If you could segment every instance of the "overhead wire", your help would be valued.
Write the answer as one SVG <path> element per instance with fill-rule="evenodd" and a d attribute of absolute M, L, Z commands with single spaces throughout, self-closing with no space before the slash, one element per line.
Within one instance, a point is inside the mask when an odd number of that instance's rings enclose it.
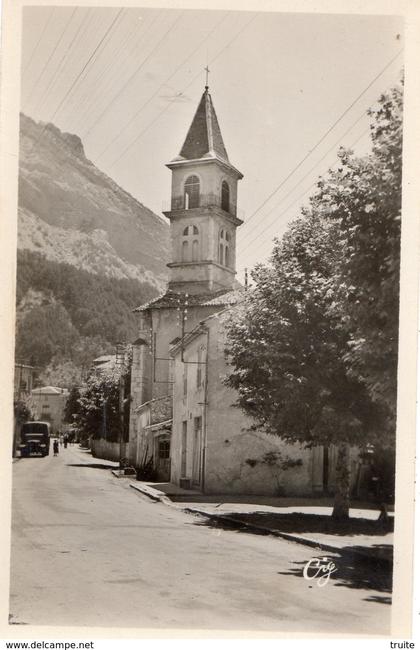
<path fill-rule="evenodd" d="M 109 168 L 113 167 L 125 154 L 129 150 L 137 143 L 140 139 L 160 118 L 172 105 L 177 97 L 175 97 L 170 103 L 161 110 L 158 114 L 138 135 L 119 155 L 114 161 L 110 163 Z M 219 52 L 210 62 L 210 64 L 217 60 L 221 55 L 244 31 L 255 18 L 257 16 L 257 12 L 255 12 L 247 23 L 242 26 L 241 28 Z M 182 95 L 202 73 L 200 70 L 180 92 Z"/>
<path fill-rule="evenodd" d="M 305 196 L 307 195 L 309 191 L 317 185 L 321 176 L 320 174 L 314 181 L 279 214 L 276 215 L 275 219 L 270 222 L 257 236 L 259 239 L 271 226 L 289 211 L 291 207 L 292 207 Z M 355 141 L 351 143 L 349 148 L 354 147 L 363 137 L 369 133 L 370 128 L 366 128 Z M 256 245 L 254 240 L 245 245 L 245 246 L 240 252 L 241 255 L 252 246 Z M 264 245 L 268 243 L 264 240 L 259 243 L 256 248 L 252 249 L 256 252 Z M 332 169 L 340 160 L 336 160 L 328 169 Z M 327 169 L 324 174 L 329 171 Z"/>
<path fill-rule="evenodd" d="M 110 32 L 113 28 L 116 22 L 124 9 L 122 7 L 116 15 L 107 29 L 104 35 L 103 35 L 81 70 L 73 81 L 69 88 L 51 116 L 49 117 L 49 121 L 52 121 L 57 114 L 64 103 L 78 82 L 84 71 L 88 66 L 92 60 L 95 54 L 103 43 Z M 33 144 L 31 151 L 32 151 L 34 147 L 38 145 L 47 127 L 47 124 L 45 124 L 39 135 L 37 139 Z"/>
<path fill-rule="evenodd" d="M 148 21 L 144 21 L 139 31 L 136 25 L 135 25 L 134 29 L 128 37 L 125 43 L 126 48 L 125 57 L 118 63 L 123 66 L 127 60 L 132 56 L 138 45 L 137 38 L 147 29 L 148 35 L 150 34 L 153 26 L 160 16 L 163 11 L 157 11 L 148 24 Z M 118 73 L 118 69 L 114 67 L 112 70 L 111 76 L 109 76 L 101 90 L 99 88 L 100 83 L 109 71 L 109 67 L 105 67 L 103 71 L 95 81 L 95 90 L 97 94 L 106 95 L 108 88 L 113 89 L 115 82 L 115 73 Z M 84 124 L 84 116 L 87 115 L 91 108 L 92 102 L 88 100 L 91 99 L 91 95 L 87 93 L 87 100 L 81 108 L 80 115 L 81 123 Z M 131 45 L 134 40 L 134 48 L 128 49 Z"/>
<path fill-rule="evenodd" d="M 25 67 L 22 71 L 22 76 L 25 75 L 30 66 L 33 61 L 39 46 L 43 40 L 44 35 L 49 24 L 50 23 L 55 11 L 55 7 L 53 7 L 47 19 L 43 29 L 37 42 L 29 58 L 28 57 L 28 62 Z"/>
<path fill-rule="evenodd" d="M 55 53 L 57 49 L 60 45 L 70 25 L 77 10 L 77 7 L 75 7 L 72 12 L 69 21 L 67 21 L 61 34 L 41 70 L 41 71 L 34 81 L 30 90 L 28 96 L 27 102 L 29 102 L 32 94 L 34 90 L 38 85 L 46 69 Z"/>
<path fill-rule="evenodd" d="M 69 88 L 60 102 L 53 113 L 50 117 L 50 121 L 52 121 L 59 111 L 68 97 L 71 93 L 81 77 L 83 73 L 86 69 L 112 29 L 124 9 L 122 7 L 118 12 L 95 48 L 84 65 L 81 70 L 73 81 Z M 40 137 L 41 137 L 43 132 L 41 132 Z"/>
<path fill-rule="evenodd" d="M 331 146 L 326 152 L 296 184 L 274 205 L 259 223 L 262 224 L 266 218 L 286 200 L 299 186 L 319 165 L 341 142 L 344 137 L 367 115 L 367 110 L 366 108 L 347 129 Z M 251 235 L 256 236 L 252 230 L 244 234 L 245 238 Z M 246 227 L 249 223 L 248 219 L 244 224 Z"/>
<path fill-rule="evenodd" d="M 96 49 L 93 53 L 91 57 L 91 61 L 85 67 L 85 69 L 81 71 L 79 78 L 77 81 L 78 84 L 82 79 L 85 79 L 89 73 L 89 68 L 92 63 L 96 63 L 100 55 L 99 53 L 101 48 L 105 48 L 107 44 L 106 41 L 111 39 L 110 35 L 113 29 L 115 29 L 117 23 L 120 19 L 126 8 L 121 8 L 110 26 L 107 31 L 108 33 L 103 36 L 102 42 L 99 43 Z M 70 107 L 68 105 L 66 108 Z"/>
<path fill-rule="evenodd" d="M 359 100 L 373 85 L 396 60 L 402 54 L 403 50 L 399 50 L 398 52 L 374 78 L 370 82 L 362 91 L 340 115 L 321 137 L 317 142 L 300 161 L 280 183 L 276 187 L 253 212 L 248 219 L 248 223 L 268 202 L 289 179 L 306 161 L 313 152 L 327 137 L 337 125 L 349 112 Z"/>
<path fill-rule="evenodd" d="M 66 59 L 68 58 L 69 54 L 81 31 L 85 32 L 93 18 L 92 8 L 88 8 L 85 19 L 82 16 L 82 20 L 73 38 L 64 53 L 43 94 L 35 105 L 34 110 L 35 111 L 45 102 L 48 97 L 49 92 L 53 86 L 59 74 L 64 67 Z M 80 7 L 76 8 L 79 9 Z"/>
<path fill-rule="evenodd" d="M 96 117 L 94 122 L 84 134 L 82 137 L 86 137 L 101 120 L 108 111 L 109 109 L 126 89 L 133 79 L 144 66 L 149 59 L 150 59 L 170 33 L 175 27 L 185 13 L 183 10 L 176 18 L 172 24 L 164 33 L 150 52 L 134 71 L 119 90 L 114 95 L 111 101 L 98 117 Z"/>
<path fill-rule="evenodd" d="M 97 159 L 101 158 L 103 154 L 107 151 L 126 129 L 138 116 L 141 112 L 156 96 L 160 91 L 176 74 L 185 64 L 189 59 L 193 57 L 202 46 L 214 33 L 220 26 L 225 19 L 226 19 L 230 12 L 228 12 L 222 18 L 191 53 L 185 58 L 158 88 L 140 107 L 129 121 L 124 126 L 119 132 L 116 137 L 111 140 L 105 148 L 100 153 Z"/>

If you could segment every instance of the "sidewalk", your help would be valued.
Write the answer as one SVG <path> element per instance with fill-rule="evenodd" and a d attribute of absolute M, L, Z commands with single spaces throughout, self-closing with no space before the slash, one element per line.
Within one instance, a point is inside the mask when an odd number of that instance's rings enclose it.
<path fill-rule="evenodd" d="M 330 552 L 352 554 L 369 560 L 392 562 L 393 552 L 393 533 L 384 529 L 377 521 L 380 511 L 372 504 L 359 503 L 350 509 L 351 521 L 338 524 L 331 519 L 332 503 L 331 498 L 300 498 L 300 499 L 230 495 L 204 495 L 197 491 L 183 489 L 168 483 L 152 483 L 137 481 L 129 485 L 150 498 L 193 514 L 206 517 L 218 525 L 223 525 L 240 530 L 264 534 L 271 534 L 292 541 Z"/>

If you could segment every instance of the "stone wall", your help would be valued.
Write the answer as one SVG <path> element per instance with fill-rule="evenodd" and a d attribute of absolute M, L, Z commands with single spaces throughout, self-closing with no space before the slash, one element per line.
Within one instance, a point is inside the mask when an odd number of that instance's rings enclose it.
<path fill-rule="evenodd" d="M 99 458 L 116 462 L 119 462 L 120 447 L 119 442 L 112 442 L 101 439 L 91 439 L 91 450 L 92 454 L 95 458 Z M 126 444 L 125 449 L 124 456 L 127 457 L 128 451 L 128 444 Z"/>
<path fill-rule="evenodd" d="M 160 398 L 150 402 L 150 406 L 151 414 L 150 424 L 154 424 L 168 420 L 172 418 L 172 396 L 168 394 L 168 396 Z"/>

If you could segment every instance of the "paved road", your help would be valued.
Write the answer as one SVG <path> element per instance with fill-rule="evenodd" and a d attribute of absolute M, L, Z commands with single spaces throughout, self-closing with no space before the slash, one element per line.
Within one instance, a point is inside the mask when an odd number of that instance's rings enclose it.
<path fill-rule="evenodd" d="M 63 626 L 70 625 L 257 630 L 286 632 L 388 634 L 391 607 L 386 602 L 388 594 L 368 588 L 354 578 L 354 568 L 337 565 L 336 578 L 321 588 L 301 577 L 304 564 L 316 554 L 316 550 L 275 538 L 211 527 L 201 519 L 148 499 L 129 487 L 128 481 L 115 478 L 105 466 L 110 465 L 75 447 L 70 447 L 55 457 L 22 459 L 14 464 L 11 584 L 11 620 L 15 623 Z"/>

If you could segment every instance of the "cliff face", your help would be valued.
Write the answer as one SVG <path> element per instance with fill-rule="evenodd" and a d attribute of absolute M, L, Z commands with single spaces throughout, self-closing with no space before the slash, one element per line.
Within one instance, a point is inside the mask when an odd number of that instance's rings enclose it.
<path fill-rule="evenodd" d="M 166 222 L 127 193 L 86 158 L 81 140 L 75 135 L 63 133 L 52 124 L 40 124 L 21 114 L 18 231 L 16 357 L 48 370 L 88 367 L 94 357 L 104 352 L 114 352 L 117 340 L 133 341 L 138 330 L 132 309 L 154 297 L 164 286 L 169 252 L 169 228 Z"/>
<path fill-rule="evenodd" d="M 38 251 L 52 261 L 62 261 L 84 270 L 110 277 L 138 279 L 160 287 L 166 279 L 166 265 L 169 253 L 169 227 L 163 220 L 121 188 L 86 158 L 81 140 L 78 136 L 62 132 L 52 124 L 38 124 L 25 115 L 21 115 L 18 248 Z"/>

